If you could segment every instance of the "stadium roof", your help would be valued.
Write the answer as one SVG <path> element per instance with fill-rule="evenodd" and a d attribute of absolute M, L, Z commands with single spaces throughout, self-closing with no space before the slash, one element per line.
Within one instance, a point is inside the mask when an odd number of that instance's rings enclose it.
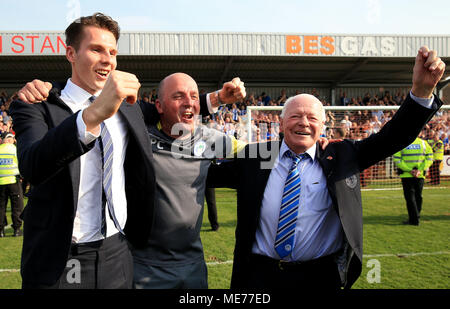
<path fill-rule="evenodd" d="M 119 41 L 119 61 L 118 69 L 136 74 L 142 83 L 157 83 L 165 76 L 174 72 L 185 72 L 191 75 L 200 83 L 220 84 L 237 75 L 248 84 L 309 84 L 333 87 L 368 84 L 389 85 L 407 85 L 411 84 L 412 68 L 416 52 L 422 44 L 437 50 L 443 60 L 450 64 L 450 36 L 339 35 L 326 34 L 316 35 L 292 34 L 211 33 L 137 33 L 123 33 Z M 18 84 L 37 78 L 53 81 L 65 80 L 70 75 L 70 67 L 65 57 L 64 33 L 58 32 L 0 32 L 0 84 Z"/>

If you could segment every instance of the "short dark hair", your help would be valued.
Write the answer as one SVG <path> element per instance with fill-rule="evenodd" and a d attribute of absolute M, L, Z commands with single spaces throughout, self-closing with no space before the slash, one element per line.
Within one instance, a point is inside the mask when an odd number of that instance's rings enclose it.
<path fill-rule="evenodd" d="M 107 30 L 111 32 L 115 36 L 116 42 L 119 40 L 120 34 L 120 28 L 117 22 L 110 17 L 105 15 L 101 13 L 95 13 L 91 16 L 80 17 L 69 25 L 65 31 L 66 39 L 66 45 L 71 46 L 78 50 L 82 38 L 82 34 L 84 27 L 88 26 L 92 26 Z"/>

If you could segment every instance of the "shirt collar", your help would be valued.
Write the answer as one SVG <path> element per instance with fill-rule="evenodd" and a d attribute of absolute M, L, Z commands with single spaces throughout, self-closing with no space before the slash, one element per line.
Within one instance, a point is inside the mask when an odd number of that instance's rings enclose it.
<path fill-rule="evenodd" d="M 282 159 L 284 155 L 287 151 L 292 151 L 287 145 L 283 139 L 279 154 L 279 159 Z M 309 148 L 306 152 L 313 161 L 315 160 L 316 152 L 316 143 L 314 143 L 312 147 Z"/>
<path fill-rule="evenodd" d="M 70 78 L 69 78 L 66 84 L 66 85 L 62 91 L 62 95 L 63 94 L 70 98 L 70 100 L 76 104 L 82 104 L 86 102 L 92 95 L 88 92 L 72 82 Z M 100 95 L 101 91 L 101 90 L 94 94 L 96 96 Z"/>

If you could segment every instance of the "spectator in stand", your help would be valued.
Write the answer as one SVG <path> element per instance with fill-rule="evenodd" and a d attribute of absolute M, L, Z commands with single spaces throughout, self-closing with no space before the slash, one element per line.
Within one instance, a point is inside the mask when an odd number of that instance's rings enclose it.
<path fill-rule="evenodd" d="M 349 131 L 352 126 L 352 122 L 349 119 L 349 115 L 348 114 L 344 115 L 343 121 L 342 119 L 341 121 L 341 125 L 345 126 L 346 128 L 346 132 L 350 132 Z"/>
<path fill-rule="evenodd" d="M 346 106 L 350 103 L 350 99 L 347 97 L 346 92 L 342 92 L 342 91 L 341 89 L 340 98 L 340 105 L 345 106 Z"/>
<path fill-rule="evenodd" d="M 372 127 L 372 133 L 376 133 L 379 132 L 382 126 L 381 122 L 379 121 L 377 116 L 375 115 L 373 115 L 371 120 L 370 123 Z"/>
<path fill-rule="evenodd" d="M 382 110 L 373 110 L 371 113 L 371 117 L 376 116 L 377 116 L 377 118 L 378 120 L 382 118 L 384 115 Z M 384 101 L 379 101 L 379 105 L 382 106 L 384 105 L 380 103 Z"/>
<path fill-rule="evenodd" d="M 284 89 L 282 89 L 281 94 L 277 99 L 276 101 L 276 105 L 283 106 L 287 99 L 286 90 Z"/>
<path fill-rule="evenodd" d="M 142 102 L 145 104 L 150 104 L 151 103 L 148 96 L 144 96 L 142 99 Z"/>
<path fill-rule="evenodd" d="M 232 118 L 233 122 L 237 122 L 238 121 L 238 117 L 240 112 L 239 109 L 238 109 L 236 104 L 232 104 L 232 108 L 231 112 L 232 114 Z"/>
<path fill-rule="evenodd" d="M 233 122 L 232 124 L 231 118 L 230 116 L 226 116 L 225 121 L 224 130 L 223 132 L 230 136 L 234 136 L 235 132 L 235 128 Z"/>
<path fill-rule="evenodd" d="M 0 96 L 0 105 L 2 105 L 3 106 L 8 100 L 9 99 L 8 94 L 4 91 L 3 91 Z"/>
<path fill-rule="evenodd" d="M 153 89 L 150 97 L 150 101 L 153 105 L 155 103 L 158 98 L 158 97 L 156 89 Z"/>
<path fill-rule="evenodd" d="M 262 101 L 264 106 L 268 106 L 269 104 L 270 99 L 271 101 L 271 97 L 264 92 L 263 91 L 261 95 Z"/>
<path fill-rule="evenodd" d="M 249 94 L 246 100 L 246 105 L 254 105 L 252 104 L 256 105 L 257 102 L 255 98 L 253 93 Z"/>
<path fill-rule="evenodd" d="M 347 132 L 342 128 L 336 128 L 334 131 L 334 137 L 332 138 L 337 139 L 345 139 L 347 134 Z"/>
<path fill-rule="evenodd" d="M 259 106 L 264 106 L 263 98 L 262 96 L 258 96 L 258 97 L 256 101 L 256 105 Z"/>

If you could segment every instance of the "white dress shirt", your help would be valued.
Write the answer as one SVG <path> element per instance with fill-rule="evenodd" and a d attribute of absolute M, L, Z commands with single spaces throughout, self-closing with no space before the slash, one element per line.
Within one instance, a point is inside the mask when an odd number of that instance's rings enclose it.
<path fill-rule="evenodd" d="M 343 230 L 337 214 L 332 205 L 332 201 L 327 188 L 326 178 L 318 161 L 315 157 L 316 149 L 316 143 L 306 151 L 307 157 L 299 163 L 298 168 L 301 181 L 301 191 L 299 199 L 299 207 L 297 221 L 295 230 L 294 247 L 291 254 L 283 259 L 289 261 L 305 261 L 332 254 L 341 248 L 343 240 Z M 279 153 L 269 177 L 265 190 L 261 208 L 260 220 L 256 232 L 256 239 L 252 248 L 252 253 L 268 256 L 276 259 L 280 259 L 274 247 L 284 186 L 290 168 L 293 160 L 284 155 L 290 149 L 283 140 Z M 410 92 L 411 98 L 417 103 L 427 108 L 431 108 L 434 98 L 417 98 Z"/>
<path fill-rule="evenodd" d="M 105 237 L 101 234 L 102 202 L 102 160 L 99 146 L 96 141 L 95 147 L 80 157 L 80 183 L 78 195 L 78 202 L 72 237 L 72 242 L 79 243 L 90 242 L 103 239 Z M 128 141 L 128 128 L 120 114 L 116 113 L 114 116 L 104 121 L 105 124 L 111 136 L 114 151 L 113 155 L 112 178 L 112 193 L 115 215 L 121 227 L 124 228 L 127 217 L 127 202 L 125 192 L 125 181 L 123 165 Z M 76 85 L 69 79 L 65 87 L 61 92 L 61 98 L 74 113 L 84 109 L 89 106 L 91 94 Z M 82 111 L 77 116 L 77 126 L 80 139 L 83 143 L 88 144 L 93 141 L 98 137 L 86 131 L 86 126 L 83 121 L 82 116 Z M 106 238 L 119 232 L 110 216 L 106 205 L 106 221 L 107 231 Z M 101 92 L 95 94 L 97 97 Z"/>
<path fill-rule="evenodd" d="M 332 201 L 328 192 L 326 178 L 320 165 L 315 156 L 316 144 L 305 152 L 309 154 L 297 166 L 301 180 L 301 188 L 297 221 L 295 232 L 294 245 L 292 253 L 283 259 L 289 261 L 306 261 L 334 253 L 342 247 L 343 235 L 341 224 L 336 212 L 332 206 Z M 282 196 L 286 179 L 293 163 L 292 159 L 285 155 L 289 149 L 283 140 L 279 153 L 269 177 L 263 197 L 260 220 L 256 233 L 256 239 L 251 252 L 271 257 L 275 259 L 281 259 L 273 247 L 276 236 Z"/>

